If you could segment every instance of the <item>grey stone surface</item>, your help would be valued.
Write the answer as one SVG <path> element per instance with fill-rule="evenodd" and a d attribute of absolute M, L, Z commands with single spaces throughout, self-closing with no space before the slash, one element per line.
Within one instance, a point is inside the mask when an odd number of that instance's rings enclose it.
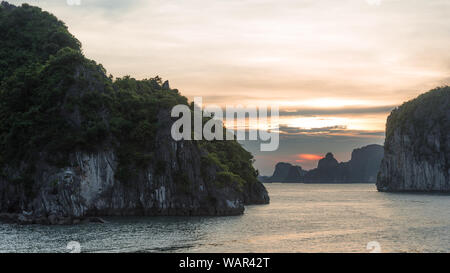
<path fill-rule="evenodd" d="M 377 184 L 378 191 L 427 191 L 450 192 L 450 186 L 450 88 L 446 87 L 428 92 L 414 100 L 406 103 L 392 112 L 387 121 L 387 135 L 385 143 L 385 156 L 382 162 Z"/>

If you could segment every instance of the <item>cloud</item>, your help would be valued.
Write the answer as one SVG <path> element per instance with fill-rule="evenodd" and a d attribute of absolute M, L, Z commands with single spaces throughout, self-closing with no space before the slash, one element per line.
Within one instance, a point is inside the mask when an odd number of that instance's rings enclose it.
<path fill-rule="evenodd" d="M 327 108 L 311 108 L 307 109 L 289 110 L 290 111 L 282 110 L 280 112 L 280 116 L 295 116 L 300 115 L 304 116 L 327 115 L 331 115 L 354 114 L 361 114 L 384 113 L 388 113 L 392 111 L 397 105 L 388 105 L 386 106 L 379 106 L 371 107 L 363 106 L 357 107 Z"/>
<path fill-rule="evenodd" d="M 81 0 L 81 6 L 68 6 L 64 0 L 30 1 L 45 8 L 66 22 L 70 29 L 82 42 L 87 56 L 100 62 L 115 76 L 132 75 L 138 78 L 144 78 L 159 75 L 167 79 L 188 98 L 198 95 L 210 97 L 220 94 L 213 103 L 226 102 L 258 103 L 262 100 L 298 101 L 321 97 L 357 98 L 383 102 L 387 105 L 395 105 L 443 83 L 450 73 L 448 43 L 450 2 L 446 0 L 385 1 L 379 6 L 369 6 L 365 0 L 336 1 L 332 0 L 315 1 L 267 0 L 263 1 L 249 0 L 210 0 L 130 0 Z M 303 115 L 324 114 L 315 109 L 298 109 Z M 378 106 L 365 111 L 379 112 L 386 110 Z M 346 110 L 329 108 L 328 112 L 338 114 Z M 355 107 L 352 112 L 364 111 Z M 25 1 L 11 1 L 17 3 Z"/>
<path fill-rule="evenodd" d="M 315 154 L 298 154 L 297 157 L 300 158 L 294 161 L 301 163 L 309 162 L 311 161 L 316 162 L 321 159 L 323 158 L 323 156 Z"/>
<path fill-rule="evenodd" d="M 340 125 L 332 126 L 317 128 L 306 129 L 297 127 L 289 127 L 285 125 L 280 125 L 279 130 L 282 135 L 302 134 L 303 133 L 329 133 L 333 131 L 336 131 L 341 132 L 346 130 L 348 128 L 344 125 Z"/>
<path fill-rule="evenodd" d="M 286 139 L 294 137 L 298 135 L 306 135 L 315 136 L 319 135 L 336 136 L 360 137 L 369 138 L 367 137 L 381 138 L 385 135 L 384 131 L 378 131 L 356 130 L 348 130 L 346 125 L 339 125 L 326 127 L 306 129 L 297 127 L 289 127 L 285 125 L 280 125 L 279 129 L 280 133 L 280 139 Z"/>
<path fill-rule="evenodd" d="M 82 0 L 81 6 L 75 8 L 65 5 L 65 0 L 31 1 L 31 3 L 43 6 L 66 21 L 85 46 L 86 54 L 104 64 L 113 75 L 120 76 L 129 74 L 140 78 L 159 74 L 168 79 L 188 97 L 195 95 L 227 94 L 232 99 L 241 97 L 263 97 L 268 99 L 272 96 L 296 100 L 315 97 L 360 97 L 383 100 L 395 105 L 441 82 L 449 74 L 448 62 L 450 55 L 447 49 L 448 41 L 450 2 L 445 0 L 415 1 L 383 1 L 382 5 L 375 7 L 369 5 L 363 0 L 336 1 L 332 0 L 316 1 L 291 1 L 287 0 L 267 1 L 171 0 L 133 1 L 113 0 Z"/>

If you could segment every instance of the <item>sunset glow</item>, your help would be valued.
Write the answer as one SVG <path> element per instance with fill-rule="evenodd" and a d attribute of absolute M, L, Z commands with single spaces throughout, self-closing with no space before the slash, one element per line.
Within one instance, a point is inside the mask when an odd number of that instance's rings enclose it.
<path fill-rule="evenodd" d="M 299 159 L 295 161 L 297 162 L 314 161 L 320 160 L 324 157 L 319 155 L 313 154 L 299 154 L 298 157 Z"/>
<path fill-rule="evenodd" d="M 82 43 L 85 56 L 100 61 L 114 77 L 129 75 L 140 79 L 159 75 L 192 101 L 195 96 L 202 96 L 205 104 L 279 105 L 281 130 L 283 143 L 277 156 L 292 156 L 306 150 L 310 153 L 325 153 L 329 151 L 348 155 L 353 148 L 373 143 L 383 144 L 386 119 L 393 107 L 437 86 L 449 84 L 450 66 L 448 26 L 449 0 L 411 1 L 383 0 L 380 5 L 371 5 L 365 0 L 333 1 L 300 1 L 280 0 L 274 1 L 232 0 L 228 1 L 180 0 L 125 1 L 83 0 L 80 6 L 69 6 L 63 1 L 37 1 L 41 7 L 53 13 L 66 22 L 69 29 Z M 256 154 L 256 168 L 267 169 L 269 163 L 260 160 L 261 154 Z M 250 128 L 257 128 L 263 125 L 251 125 Z M 25 1 L 10 1 L 17 4 Z"/>
<path fill-rule="evenodd" d="M 417 253 L 450 253 L 450 0 L 8 0 L 0 0 L 0 253 L 114 253 L 113 261 L 96 263 L 101 267 L 119 265 L 119 254 L 142 253 L 142 266 L 147 269 L 177 272 L 277 272 L 284 269 L 318 268 L 327 263 L 334 271 L 338 265 L 357 267 L 351 254 L 390 253 L 411 253 L 418 264 Z M 374 261 L 368 267 L 387 267 L 384 262 Z M 316 263 L 308 253 L 321 253 Z M 36 263 L 21 260 L 37 269 Z M 350 255 L 346 262 L 340 253 Z"/>

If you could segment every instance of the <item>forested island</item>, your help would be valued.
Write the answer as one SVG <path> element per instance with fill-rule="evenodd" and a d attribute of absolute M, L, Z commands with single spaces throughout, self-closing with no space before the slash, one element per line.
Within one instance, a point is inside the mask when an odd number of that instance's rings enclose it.
<path fill-rule="evenodd" d="M 83 56 L 81 44 L 55 16 L 38 8 L 25 4 L 19 7 L 3 2 L 0 7 L 0 219 L 23 223 L 54 224 L 73 224 L 97 216 L 120 215 L 232 215 L 243 214 L 245 204 L 266 204 L 270 199 L 265 188 L 257 179 L 257 172 L 252 165 L 253 156 L 234 141 L 174 141 L 169 131 L 174 120 L 170 116 L 171 107 L 178 104 L 188 104 L 188 100 L 159 77 L 137 80 L 129 76 L 113 79 L 100 64 Z"/>

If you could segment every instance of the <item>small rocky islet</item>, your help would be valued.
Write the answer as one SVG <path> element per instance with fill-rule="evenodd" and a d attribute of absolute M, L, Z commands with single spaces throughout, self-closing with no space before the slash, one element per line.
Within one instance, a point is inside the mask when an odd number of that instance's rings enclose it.
<path fill-rule="evenodd" d="M 304 170 L 301 166 L 293 165 L 289 163 L 283 162 L 278 163 L 275 167 L 274 174 L 270 177 L 259 177 L 260 181 L 267 182 L 296 183 L 375 183 L 383 155 L 385 149 L 380 145 L 373 144 L 352 150 L 351 160 L 347 162 L 338 162 L 330 151 L 326 156 L 318 161 L 317 168 L 310 170 Z"/>

